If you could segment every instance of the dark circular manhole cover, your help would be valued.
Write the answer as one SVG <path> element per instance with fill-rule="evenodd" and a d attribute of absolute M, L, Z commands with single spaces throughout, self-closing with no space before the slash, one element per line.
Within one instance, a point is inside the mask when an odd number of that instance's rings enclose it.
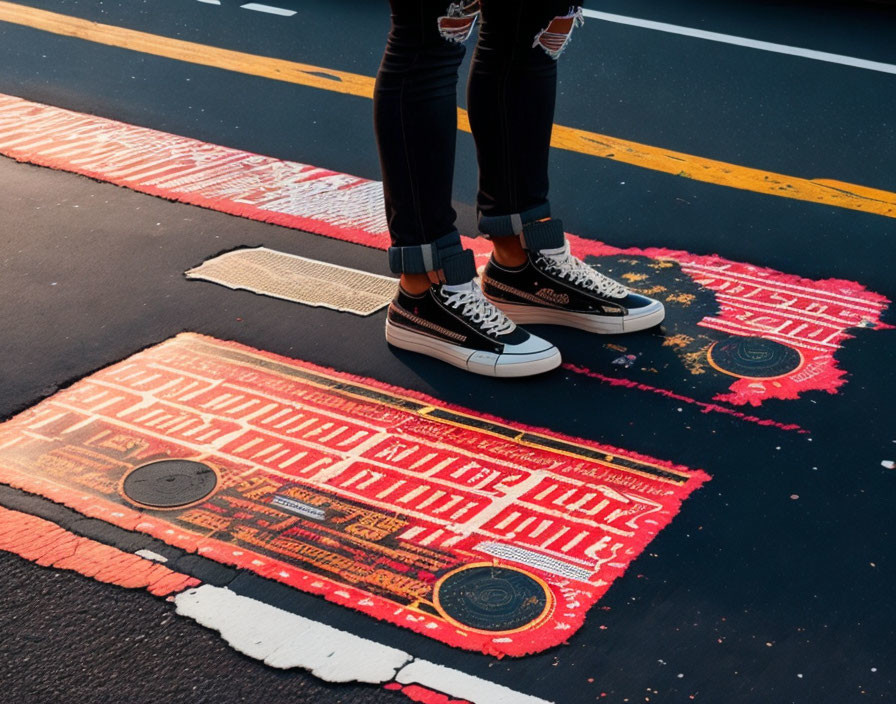
<path fill-rule="evenodd" d="M 182 507 L 201 501 L 211 495 L 217 486 L 218 478 L 214 470 L 207 465 L 196 461 L 175 459 L 150 462 L 135 468 L 126 475 L 122 483 L 122 492 L 127 499 L 139 505 L 155 508 L 166 509 Z"/>
<path fill-rule="evenodd" d="M 551 607 L 551 595 L 547 586 L 535 577 L 521 570 L 491 565 L 471 565 L 454 571 L 442 578 L 435 588 L 434 599 L 436 608 L 451 621 L 463 626 L 478 630 L 493 632 L 503 632 L 521 629 L 542 619 Z"/>
<path fill-rule="evenodd" d="M 708 360 L 713 367 L 722 372 L 736 377 L 756 379 L 772 379 L 786 375 L 798 369 L 802 363 L 802 356 L 796 349 L 769 339 L 758 337 L 733 337 L 716 343 L 708 350 Z"/>

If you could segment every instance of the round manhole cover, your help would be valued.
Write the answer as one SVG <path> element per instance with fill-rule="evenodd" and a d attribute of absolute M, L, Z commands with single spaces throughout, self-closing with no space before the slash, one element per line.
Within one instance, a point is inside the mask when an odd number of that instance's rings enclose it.
<path fill-rule="evenodd" d="M 774 341 L 759 337 L 733 337 L 714 344 L 708 351 L 708 360 L 713 367 L 722 372 L 736 377 L 755 379 L 772 379 L 790 374 L 802 365 L 802 356 L 796 349 Z"/>
<path fill-rule="evenodd" d="M 213 493 L 218 483 L 218 477 L 215 471 L 207 465 L 196 461 L 175 459 L 152 462 L 136 467 L 127 474 L 122 483 L 122 492 L 129 501 L 142 506 L 163 509 L 179 508 L 201 501 Z"/>
<path fill-rule="evenodd" d="M 539 621 L 548 613 L 552 604 L 551 591 L 541 580 L 521 570 L 491 565 L 471 565 L 454 571 L 442 578 L 435 587 L 434 600 L 435 606 L 448 620 L 465 627 L 488 632 L 503 632 L 519 630 Z"/>

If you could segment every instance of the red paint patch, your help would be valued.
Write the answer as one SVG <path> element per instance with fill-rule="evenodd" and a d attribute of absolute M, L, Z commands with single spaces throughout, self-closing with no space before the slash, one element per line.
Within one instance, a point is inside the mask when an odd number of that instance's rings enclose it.
<path fill-rule="evenodd" d="M 167 596 L 201 584 L 198 580 L 173 571 L 162 565 L 104 544 L 73 534 L 50 522 L 34 516 L 0 507 L 0 550 L 16 554 L 41 566 L 74 571 L 101 582 L 113 584 L 127 588 L 143 588 L 157 596 Z"/>
<path fill-rule="evenodd" d="M 678 511 L 681 502 L 708 477 L 703 473 L 604 446 L 506 422 L 446 405 L 436 399 L 233 344 L 187 333 L 89 377 L 0 426 L 0 480 L 121 527 L 141 532 L 225 564 L 235 565 L 456 646 L 502 655 L 523 655 L 562 643 L 582 624 L 588 609 Z M 210 465 L 221 479 L 213 495 L 200 503 L 170 510 L 146 510 L 125 499 L 120 482 L 133 468 L 164 458 L 190 459 Z"/>
<path fill-rule="evenodd" d="M 73 172 L 160 197 L 371 246 L 387 247 L 381 235 L 384 230 L 381 184 L 308 165 L 263 156 L 98 117 L 31 102 L 0 93 L 0 152 L 16 160 Z"/>
<path fill-rule="evenodd" d="M 0 152 L 15 159 L 78 173 L 162 197 L 382 249 L 390 244 L 382 204 L 382 187 L 378 182 L 245 152 L 39 104 L 0 94 Z M 578 256 L 608 257 L 626 254 L 676 262 L 699 286 L 713 294 L 720 310 L 706 315 L 697 325 L 719 333 L 772 340 L 799 351 L 804 362 L 788 375 L 771 380 L 739 379 L 731 382 L 727 392 L 715 395 L 715 402 L 758 405 L 768 399 L 795 399 L 807 391 L 821 390 L 833 393 L 845 383 L 845 372 L 838 367 L 833 355 L 850 335 L 847 330 L 858 327 L 885 329 L 880 317 L 890 301 L 856 283 L 833 279 L 816 281 L 722 258 L 660 248 L 620 249 L 570 234 L 571 250 Z M 491 245 L 478 239 L 466 241 L 483 261 Z"/>
<path fill-rule="evenodd" d="M 812 280 L 753 265 L 730 261 L 717 256 L 701 256 L 682 251 L 657 248 L 625 249 L 570 236 L 573 251 L 579 256 L 635 255 L 676 262 L 700 286 L 713 292 L 720 309 L 719 314 L 706 316 L 698 325 L 735 336 L 759 337 L 785 345 L 800 352 L 804 362 L 789 374 L 772 380 L 739 379 L 732 384 L 729 393 L 716 396 L 716 401 L 757 406 L 766 399 L 795 399 L 804 392 L 815 390 L 834 392 L 844 383 L 845 372 L 837 368 L 834 354 L 844 341 L 852 337 L 847 331 L 851 328 L 889 329 L 893 327 L 882 322 L 881 317 L 890 302 L 886 297 L 869 291 L 859 284 L 839 279 Z"/>
<path fill-rule="evenodd" d="M 651 392 L 686 404 L 695 405 L 700 408 L 702 413 L 717 413 L 733 417 L 762 426 L 775 427 L 782 430 L 793 431 L 803 434 L 808 434 L 809 432 L 797 424 L 787 424 L 746 414 L 728 407 L 713 403 L 707 403 L 667 390 L 626 379 L 622 379 L 601 374 L 585 368 L 570 364 L 562 364 L 563 368 L 574 373 L 600 380 L 611 385 Z"/>
<path fill-rule="evenodd" d="M 400 691 L 413 701 L 422 704 L 473 704 L 465 700 L 453 699 L 445 695 L 426 688 L 419 685 L 402 685 L 398 683 L 391 683 L 384 686 L 384 689 L 395 691 Z"/>

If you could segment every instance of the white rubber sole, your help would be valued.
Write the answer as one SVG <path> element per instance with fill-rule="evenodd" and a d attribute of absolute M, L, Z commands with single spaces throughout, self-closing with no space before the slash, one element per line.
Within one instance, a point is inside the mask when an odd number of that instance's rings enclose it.
<path fill-rule="evenodd" d="M 545 348 L 537 351 L 516 354 L 512 353 L 497 354 L 483 351 L 473 350 L 432 338 L 394 324 L 387 318 L 385 330 L 386 340 L 396 347 L 430 356 L 473 373 L 495 377 L 518 377 L 531 376 L 549 371 L 559 366 L 562 360 L 559 350 L 545 341 Z"/>
<path fill-rule="evenodd" d="M 659 324 L 664 320 L 665 312 L 663 304 L 657 301 L 633 314 L 622 316 L 600 316 L 593 314 L 579 313 L 523 304 L 510 303 L 489 297 L 490 301 L 516 323 L 521 325 L 532 324 L 550 324 L 572 327 L 599 334 L 620 334 L 644 330 Z"/>

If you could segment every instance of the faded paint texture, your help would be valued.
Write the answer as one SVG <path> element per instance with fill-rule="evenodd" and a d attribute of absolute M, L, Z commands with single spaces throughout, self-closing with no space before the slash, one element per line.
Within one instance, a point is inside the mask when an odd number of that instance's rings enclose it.
<path fill-rule="evenodd" d="M 34 516 L 0 507 L 0 550 L 13 553 L 42 566 L 74 571 L 99 581 L 133 589 L 144 589 L 157 596 L 166 596 L 199 584 L 198 580 L 176 572 L 146 559 L 71 533 L 50 522 Z"/>

